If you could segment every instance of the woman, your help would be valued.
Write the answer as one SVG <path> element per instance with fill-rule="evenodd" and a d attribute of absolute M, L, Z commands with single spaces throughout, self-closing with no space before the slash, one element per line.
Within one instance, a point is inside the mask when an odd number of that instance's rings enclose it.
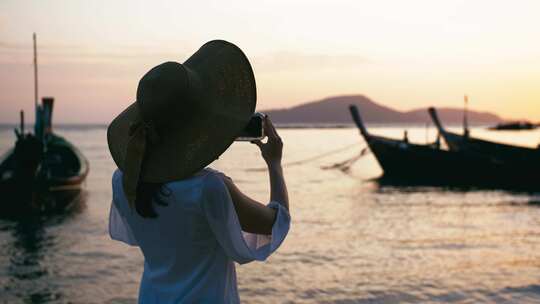
<path fill-rule="evenodd" d="M 267 143 L 256 141 L 268 166 L 271 190 L 270 203 L 266 206 L 250 198 L 239 190 L 231 179 L 217 171 L 206 167 L 229 147 L 254 113 L 256 99 L 255 81 L 249 61 L 239 48 L 225 41 L 211 41 L 203 46 L 183 64 L 168 62 L 153 68 L 140 80 L 137 92 L 137 100 L 113 120 L 107 133 L 110 152 L 119 169 L 115 171 L 112 181 L 113 192 L 109 228 L 112 238 L 140 248 L 144 256 L 144 268 L 139 291 L 139 303 L 239 303 L 234 262 L 242 264 L 256 260 L 263 261 L 278 248 L 288 233 L 290 221 L 287 191 L 281 167 L 282 142 L 269 119 L 265 119 L 264 130 L 268 137 Z"/>

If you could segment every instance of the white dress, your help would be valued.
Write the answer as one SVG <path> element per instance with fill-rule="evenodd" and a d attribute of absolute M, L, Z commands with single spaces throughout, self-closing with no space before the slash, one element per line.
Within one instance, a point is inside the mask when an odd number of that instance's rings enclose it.
<path fill-rule="evenodd" d="M 290 215 L 282 205 L 276 202 L 270 202 L 268 206 L 277 210 L 277 215 L 270 235 L 259 235 L 243 232 L 227 188 L 223 181 L 223 173 L 210 169 L 205 169 L 191 178 L 166 184 L 164 200 L 168 206 L 154 205 L 158 218 L 143 218 L 130 208 L 124 194 L 122 186 L 122 173 L 119 169 L 114 172 L 112 180 L 113 194 L 109 222 L 109 230 L 111 238 L 140 248 L 144 256 L 144 269 L 139 290 L 139 303 L 239 303 L 236 278 L 235 262 L 242 264 L 256 260 L 263 261 L 278 248 L 287 235 L 290 225 Z"/>

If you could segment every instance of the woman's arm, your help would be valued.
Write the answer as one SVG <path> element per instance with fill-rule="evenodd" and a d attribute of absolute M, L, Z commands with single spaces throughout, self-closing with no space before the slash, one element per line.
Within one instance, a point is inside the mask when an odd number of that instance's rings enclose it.
<path fill-rule="evenodd" d="M 243 231 L 260 234 L 271 234 L 272 228 L 276 215 L 275 209 L 270 208 L 250 198 L 239 190 L 229 177 L 224 180 L 232 199 Z M 269 140 L 265 144 L 260 141 L 252 142 L 260 148 L 262 156 L 267 164 L 269 173 L 271 193 L 270 200 L 279 203 L 289 211 L 289 205 L 287 189 L 283 174 L 281 163 L 283 143 L 277 132 L 269 119 L 266 117 L 264 127 Z"/>

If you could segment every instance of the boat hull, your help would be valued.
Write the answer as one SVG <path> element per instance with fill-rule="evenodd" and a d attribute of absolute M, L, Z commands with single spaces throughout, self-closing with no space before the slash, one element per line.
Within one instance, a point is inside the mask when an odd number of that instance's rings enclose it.
<path fill-rule="evenodd" d="M 482 153 L 482 149 L 487 150 L 487 144 L 483 143 L 477 148 L 473 149 L 469 146 L 458 148 L 445 138 L 451 150 L 441 150 L 438 144 L 426 145 L 413 144 L 405 140 L 399 140 L 371 135 L 366 129 L 356 108 L 351 107 L 351 114 L 360 131 L 384 172 L 382 181 L 400 184 L 434 185 L 452 187 L 502 189 L 516 191 L 536 192 L 540 190 L 540 170 L 537 170 L 536 163 L 531 161 L 536 152 L 534 149 L 526 150 L 521 149 L 513 150 L 504 147 L 504 153 Z M 432 109 L 432 115 L 443 136 L 450 134 L 439 127 L 440 123 L 436 117 L 436 113 Z M 513 162 L 496 155 L 504 155 L 513 153 Z M 516 155 L 524 152 L 528 153 L 520 158 Z"/>
<path fill-rule="evenodd" d="M 78 149 L 61 137 L 51 134 L 47 143 L 47 148 L 44 153 L 39 154 L 39 162 L 35 162 L 24 158 L 31 154 L 24 150 L 27 145 L 21 143 L 20 140 L 35 140 L 28 136 L 24 139 L 19 139 L 15 147 L 5 154 L 0 163 L 0 188 L 1 202 L 0 210 L 5 211 L 35 209 L 39 210 L 48 209 L 51 204 L 54 208 L 58 201 L 64 202 L 66 197 L 76 196 L 82 189 L 89 170 L 88 161 Z M 57 201 L 56 196 L 63 199 Z"/>
<path fill-rule="evenodd" d="M 529 148 L 516 146 L 488 141 L 445 131 L 442 135 L 445 141 L 451 150 L 468 152 L 473 153 L 477 153 L 483 155 L 488 155 L 501 162 L 508 162 L 517 165 L 535 166 L 540 169 L 540 149 Z"/>
<path fill-rule="evenodd" d="M 505 185 L 505 181 L 494 178 L 499 166 L 484 159 L 469 156 L 462 153 L 442 150 L 430 145 L 417 145 L 380 137 L 372 136 L 368 143 L 384 173 L 383 180 L 387 182 L 393 181 L 397 183 L 405 184 L 438 185 L 462 187 L 493 187 Z"/>
<path fill-rule="evenodd" d="M 504 184 L 515 189 L 529 189 L 535 192 L 540 190 L 540 148 L 533 148 L 523 147 L 493 142 L 472 137 L 468 134 L 462 135 L 446 131 L 438 117 L 436 110 L 430 107 L 429 113 L 439 132 L 451 151 L 457 152 L 473 156 L 479 158 L 484 158 L 496 164 L 498 170 L 494 173 L 499 180 L 504 180 Z"/>

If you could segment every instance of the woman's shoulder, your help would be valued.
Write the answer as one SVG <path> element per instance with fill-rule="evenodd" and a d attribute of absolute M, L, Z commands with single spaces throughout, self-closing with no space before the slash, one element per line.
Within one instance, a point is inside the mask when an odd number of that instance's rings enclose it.
<path fill-rule="evenodd" d="M 223 173 L 217 170 L 210 168 L 206 168 L 188 178 L 167 183 L 165 187 L 169 189 L 175 200 L 185 200 L 191 202 L 199 202 L 216 199 L 216 196 L 220 196 L 227 191 L 222 179 Z"/>
<path fill-rule="evenodd" d="M 223 180 L 224 178 L 228 178 L 225 174 L 220 171 L 210 168 L 205 168 L 204 171 L 204 188 L 210 190 L 210 191 L 223 188 L 224 184 Z"/>
<path fill-rule="evenodd" d="M 178 192 L 185 193 L 185 191 L 196 192 L 212 192 L 223 189 L 225 186 L 223 179 L 228 177 L 220 171 L 209 167 L 208 166 L 190 177 L 165 183 L 165 186 L 174 192 Z M 112 184 L 113 192 L 118 193 L 122 192 L 122 178 L 123 174 L 120 169 L 116 169 L 112 176 Z"/>
<path fill-rule="evenodd" d="M 219 183 L 222 179 L 223 173 L 210 167 L 206 167 L 200 171 L 190 177 L 183 179 L 178 180 L 167 183 L 168 186 L 173 187 L 185 188 L 186 186 L 192 188 L 192 189 L 199 188 L 198 185 L 201 188 L 206 188 L 210 186 L 214 186 Z"/>
<path fill-rule="evenodd" d="M 193 180 L 200 179 L 204 180 L 209 179 L 211 180 L 215 178 L 220 178 L 221 176 L 225 176 L 221 171 L 214 169 L 210 167 L 206 167 L 193 175 L 184 179 L 181 179 L 169 182 L 170 183 L 184 182 L 188 182 Z M 112 176 L 112 180 L 113 184 L 120 182 L 122 178 L 123 172 L 118 168 L 113 172 Z"/>

